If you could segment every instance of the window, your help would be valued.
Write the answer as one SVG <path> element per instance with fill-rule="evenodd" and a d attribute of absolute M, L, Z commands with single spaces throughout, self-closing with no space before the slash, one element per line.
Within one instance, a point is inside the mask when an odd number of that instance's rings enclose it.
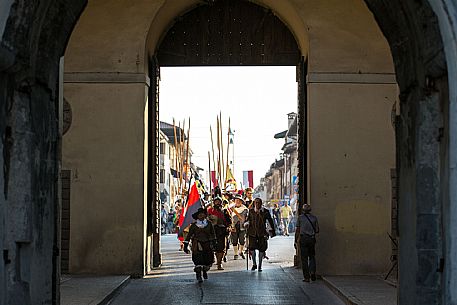
<path fill-rule="evenodd" d="M 162 142 L 160 144 L 159 150 L 161 155 L 164 155 L 165 153 L 165 144 L 166 143 Z"/>
<path fill-rule="evenodd" d="M 160 183 L 165 183 L 165 171 L 166 170 L 162 169 L 160 171 L 159 177 L 160 175 L 159 180 L 160 178 Z"/>

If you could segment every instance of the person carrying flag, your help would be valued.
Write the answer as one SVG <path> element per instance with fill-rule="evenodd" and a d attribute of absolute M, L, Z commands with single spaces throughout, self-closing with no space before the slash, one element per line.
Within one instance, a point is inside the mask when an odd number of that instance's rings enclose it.
<path fill-rule="evenodd" d="M 250 252 L 251 252 L 253 264 L 251 270 L 256 270 L 257 268 L 260 273 L 262 270 L 262 262 L 265 257 L 265 253 L 267 249 L 268 245 L 268 239 L 270 235 L 273 237 L 275 236 L 275 229 L 273 220 L 269 211 L 262 206 L 264 204 L 260 198 L 255 198 L 253 202 L 253 207 L 249 211 L 247 220 L 244 224 L 245 227 L 247 227 L 248 243 L 248 247 Z M 259 252 L 259 261 L 257 266 L 256 257 L 256 250 L 260 251 Z M 267 220 L 270 226 L 270 232 L 267 232 Z"/>
<path fill-rule="evenodd" d="M 238 254 L 244 259 L 245 257 L 243 251 L 244 249 L 246 233 L 245 232 L 244 224 L 246 220 L 248 212 L 248 208 L 244 205 L 244 201 L 241 195 L 235 195 L 235 206 L 231 208 L 232 225 L 231 228 L 231 241 L 233 246 L 234 252 L 234 260 L 238 259 Z"/>
<path fill-rule="evenodd" d="M 223 201 L 221 197 L 217 197 L 213 199 L 213 206 L 208 209 L 208 218 L 211 222 L 213 224 L 216 236 L 217 241 L 217 245 L 215 249 L 215 253 L 217 265 L 217 270 L 224 270 L 222 265 L 222 261 L 224 257 L 226 250 L 226 239 L 229 234 L 229 229 L 231 222 L 231 218 L 225 209 L 222 208 Z"/>
<path fill-rule="evenodd" d="M 187 198 L 187 202 L 181 210 L 179 217 L 178 224 L 179 229 L 178 232 L 178 239 L 182 242 L 185 240 L 188 233 L 190 224 L 195 221 L 192 216 L 199 208 L 202 208 L 202 201 L 199 194 L 198 187 L 196 182 L 194 182 L 191 188 Z"/>
<path fill-rule="evenodd" d="M 214 262 L 214 251 L 217 244 L 214 228 L 210 221 L 207 220 L 207 213 L 206 209 L 200 208 L 192 215 L 193 219 L 197 221 L 190 225 L 189 232 L 184 242 L 184 253 L 189 254 L 190 252 L 189 247 L 189 243 L 191 240 L 192 254 L 192 260 L 195 265 L 194 271 L 196 274 L 196 278 L 199 283 L 203 282 L 204 279 L 208 279 L 207 273 Z M 202 278 L 203 273 L 203 279 Z"/>

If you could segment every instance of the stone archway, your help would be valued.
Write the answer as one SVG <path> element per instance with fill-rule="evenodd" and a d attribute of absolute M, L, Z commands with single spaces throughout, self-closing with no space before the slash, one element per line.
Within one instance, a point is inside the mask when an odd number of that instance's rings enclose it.
<path fill-rule="evenodd" d="M 457 95 L 454 87 L 447 88 L 447 83 L 454 84 L 457 77 L 457 8 L 452 0 L 408 1 L 397 2 L 366 0 L 390 44 L 396 68 L 397 79 L 402 93 L 400 156 L 401 201 L 404 209 L 400 235 L 406 242 L 402 243 L 404 260 L 417 256 L 418 263 L 399 263 L 410 276 L 400 285 L 400 304 L 455 304 L 457 300 L 457 263 L 451 259 L 457 253 L 455 228 L 457 215 L 456 206 L 457 194 L 455 189 L 456 175 Z M 28 299 L 38 303 L 57 302 L 57 270 L 55 242 L 58 234 L 56 216 L 57 189 L 56 182 L 59 161 L 58 98 L 57 84 L 59 61 L 72 30 L 85 5 L 86 1 L 34 1 L 26 5 L 20 1 L 6 1 L 1 4 L 0 32 L 2 39 L 0 50 L 0 125 L 2 136 L 3 191 L 1 199 L 0 216 L 5 219 L 1 244 L 4 260 L 0 267 L 0 285 L 4 290 L 2 302 L 26 303 Z M 443 239 L 443 244 L 436 243 L 429 247 L 427 243 Z M 21 270 L 27 270 L 28 278 L 21 278 Z M 8 275 L 17 275 L 15 282 L 10 282 Z M 439 229 L 442 217 L 444 232 Z"/>

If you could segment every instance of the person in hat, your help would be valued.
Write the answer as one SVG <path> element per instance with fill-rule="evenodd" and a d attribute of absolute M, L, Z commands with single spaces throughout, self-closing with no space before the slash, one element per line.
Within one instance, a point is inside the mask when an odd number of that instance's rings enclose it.
<path fill-rule="evenodd" d="M 302 265 L 303 277 L 303 281 L 305 282 L 316 281 L 316 265 L 315 254 L 316 234 L 319 233 L 319 226 L 317 217 L 311 214 L 311 207 L 308 203 L 303 206 L 303 212 L 298 217 L 296 225 L 295 244 L 300 246 L 300 252 Z"/>
<path fill-rule="evenodd" d="M 244 201 L 241 195 L 237 194 L 234 198 L 235 198 L 235 205 L 231 209 L 232 224 L 231 227 L 231 241 L 233 246 L 234 252 L 234 259 L 237 260 L 239 255 L 244 259 L 245 257 L 243 252 L 245 243 L 245 229 L 244 224 L 246 220 L 248 213 L 248 208 L 244 205 Z"/>
<path fill-rule="evenodd" d="M 228 233 L 226 240 L 225 252 L 223 258 L 223 262 L 227 262 L 227 255 L 229 248 L 230 250 L 230 246 L 231 240 L 230 242 L 231 223 L 232 221 L 230 209 L 230 201 L 226 199 L 224 199 L 223 202 L 223 208 L 227 213 L 229 217 L 229 225 L 227 229 Z"/>
<path fill-rule="evenodd" d="M 245 196 L 244 201 L 245 199 L 245 205 L 250 209 L 252 208 L 253 196 L 253 189 L 251 187 L 247 187 L 245 190 Z"/>
<path fill-rule="evenodd" d="M 195 271 L 197 280 L 201 283 L 203 281 L 202 274 L 204 279 L 208 278 L 207 272 L 214 262 L 214 255 L 213 251 L 216 246 L 216 237 L 213 225 L 207 219 L 207 213 L 206 209 L 200 208 L 191 216 L 197 221 L 190 225 L 188 234 L 184 242 L 184 252 L 188 254 L 190 253 L 189 248 L 189 243 L 191 240 L 192 254 L 192 260 L 195 265 L 194 271 Z"/>
<path fill-rule="evenodd" d="M 217 241 L 217 245 L 215 249 L 215 253 L 217 266 L 217 270 L 224 270 L 222 265 L 222 261 L 225 255 L 226 249 L 226 240 L 229 233 L 229 229 L 231 222 L 231 218 L 227 211 L 222 207 L 223 201 L 221 197 L 216 197 L 213 200 L 212 208 L 211 206 L 208 210 L 208 218 L 211 222 L 213 224 L 216 236 Z"/>
<path fill-rule="evenodd" d="M 250 252 L 251 252 L 253 264 L 251 270 L 256 270 L 257 268 L 260 273 L 262 270 L 262 262 L 268 247 L 268 241 L 270 234 L 273 238 L 275 235 L 275 229 L 274 222 L 269 211 L 263 207 L 263 201 L 259 198 L 255 198 L 253 202 L 253 207 L 249 211 L 248 217 L 246 223 L 244 224 L 247 228 L 248 242 L 248 247 Z M 256 250 L 259 252 L 258 265 L 255 257 L 257 257 Z M 270 227 L 267 232 L 267 222 Z"/>

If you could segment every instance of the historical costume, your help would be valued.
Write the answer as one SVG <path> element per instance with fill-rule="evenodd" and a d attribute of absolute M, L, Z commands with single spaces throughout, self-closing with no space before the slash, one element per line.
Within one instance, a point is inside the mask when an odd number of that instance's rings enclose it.
<path fill-rule="evenodd" d="M 295 241 L 299 244 L 301 257 L 303 276 L 304 276 L 303 281 L 307 282 L 316 280 L 316 267 L 315 254 L 316 234 L 319 233 L 319 226 L 317 217 L 311 214 L 311 207 L 309 204 L 305 204 L 303 208 L 303 213 L 299 215 L 296 226 L 296 230 Z"/>
<path fill-rule="evenodd" d="M 215 249 L 215 253 L 217 265 L 217 270 L 224 270 L 222 266 L 222 261 L 224 257 L 226 250 L 226 240 L 229 233 L 229 229 L 231 222 L 230 216 L 225 209 L 222 208 L 223 201 L 220 197 L 216 197 L 213 201 L 213 206 L 208 209 L 208 218 L 211 222 L 213 224 L 217 240 L 217 244 Z"/>
<path fill-rule="evenodd" d="M 249 187 L 245 189 L 245 196 L 244 201 L 245 199 L 245 205 L 250 209 L 252 208 L 253 198 L 253 189 Z"/>
<path fill-rule="evenodd" d="M 275 236 L 274 223 L 269 211 L 262 206 L 262 201 L 260 198 L 256 198 L 253 202 L 253 208 L 249 210 L 249 214 L 245 225 L 247 228 L 248 242 L 248 246 L 252 256 L 253 265 L 251 270 L 256 270 L 258 265 L 258 271 L 261 272 L 262 270 L 262 262 L 266 252 L 268 245 L 269 232 L 271 236 Z M 259 252 L 259 261 L 257 266 L 256 257 L 256 250 L 260 251 Z M 269 230 L 270 232 L 267 231 L 267 221 L 270 226 Z"/>
<path fill-rule="evenodd" d="M 246 236 L 244 224 L 246 220 L 248 212 L 248 208 L 244 205 L 244 201 L 240 195 L 235 195 L 235 206 L 231 208 L 232 225 L 231 228 L 231 240 L 234 250 L 234 260 L 238 259 L 238 254 L 244 259 L 245 257 L 243 252 L 245 243 L 245 236 Z"/>
<path fill-rule="evenodd" d="M 199 282 L 202 282 L 202 272 L 204 280 L 208 278 L 207 273 L 214 261 L 214 254 L 213 252 L 216 245 L 216 237 L 213 225 L 207 219 L 207 211 L 201 208 L 191 216 L 197 221 L 190 225 L 188 234 L 184 242 L 184 252 L 189 253 L 188 245 L 191 240 L 192 260 L 195 265 L 194 271 L 196 272 L 196 277 Z"/>

